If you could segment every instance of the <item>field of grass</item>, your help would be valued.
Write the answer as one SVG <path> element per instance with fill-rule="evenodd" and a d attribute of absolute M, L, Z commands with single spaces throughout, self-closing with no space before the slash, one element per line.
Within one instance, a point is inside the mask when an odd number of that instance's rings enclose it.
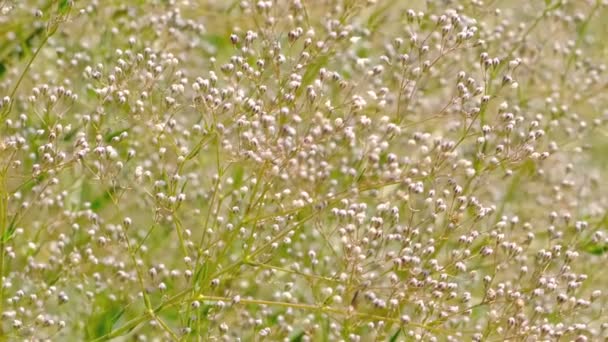
<path fill-rule="evenodd" d="M 608 341 L 608 144 L 608 0 L 0 0 L 0 341 Z"/>

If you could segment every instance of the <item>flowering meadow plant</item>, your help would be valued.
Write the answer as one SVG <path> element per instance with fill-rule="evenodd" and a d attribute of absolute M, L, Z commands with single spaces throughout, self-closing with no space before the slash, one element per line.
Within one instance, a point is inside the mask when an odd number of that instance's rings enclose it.
<path fill-rule="evenodd" d="M 0 337 L 10 341 L 600 341 L 608 340 L 608 180 L 608 0 L 0 0 Z"/>

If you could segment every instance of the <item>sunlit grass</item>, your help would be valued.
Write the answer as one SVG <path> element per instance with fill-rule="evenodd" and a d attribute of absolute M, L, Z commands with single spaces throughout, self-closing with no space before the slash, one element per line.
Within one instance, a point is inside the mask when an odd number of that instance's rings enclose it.
<path fill-rule="evenodd" d="M 290 1 L 20 1 L 0 0 L 0 313 L 0 336 L 7 340 L 362 341 L 594 341 L 606 338 L 606 274 L 600 270 L 608 257 L 606 157 L 607 140 L 606 7 L 601 1 L 394 1 L 390 0 Z"/>

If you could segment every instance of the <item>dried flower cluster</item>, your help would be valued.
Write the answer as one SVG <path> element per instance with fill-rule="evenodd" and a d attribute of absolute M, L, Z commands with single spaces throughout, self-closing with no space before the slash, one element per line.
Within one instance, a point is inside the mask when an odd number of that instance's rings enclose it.
<path fill-rule="evenodd" d="M 200 0 L 0 0 L 0 335 L 16 341 L 72 340 L 209 341 L 600 341 L 608 339 L 608 273 L 602 270 L 608 260 L 608 41 L 608 0 L 417 0 Z"/>

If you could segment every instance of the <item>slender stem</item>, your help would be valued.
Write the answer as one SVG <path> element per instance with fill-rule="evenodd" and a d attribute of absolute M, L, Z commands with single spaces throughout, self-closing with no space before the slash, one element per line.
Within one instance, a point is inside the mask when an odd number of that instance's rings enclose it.
<path fill-rule="evenodd" d="M 400 320 L 395 318 L 346 309 L 340 309 L 332 307 L 320 305 L 274 301 L 253 299 L 240 299 L 239 302 L 233 304 L 250 305 L 261 305 L 285 307 L 300 309 L 324 313 L 327 314 L 335 314 L 341 316 L 352 317 L 356 317 L 377 320 L 399 324 L 403 324 Z M 211 296 L 199 294 L 199 299 L 203 301 L 220 302 L 232 302 L 232 298 L 217 296 Z M 415 323 L 407 323 L 408 326 L 423 328 L 429 330 L 436 330 L 426 325 Z"/>
<path fill-rule="evenodd" d="M 25 76 L 29 70 L 32 64 L 42 49 L 46 44 L 52 33 L 47 33 L 44 37 L 41 43 L 36 50 L 26 65 L 19 78 L 15 84 L 10 94 L 10 101 L 9 105 L 5 110 L 0 116 L 0 119 L 4 119 L 11 112 L 14 101 L 14 98 L 17 91 Z"/>
<path fill-rule="evenodd" d="M 8 213 L 7 193 L 5 181 L 5 175 L 3 172 L 0 176 L 0 312 L 2 312 L 4 300 L 4 290 L 5 286 L 4 277 L 4 266 L 5 246 L 4 235 L 6 230 L 6 226 Z M 0 334 L 2 333 L 2 329 L 0 324 Z"/>

